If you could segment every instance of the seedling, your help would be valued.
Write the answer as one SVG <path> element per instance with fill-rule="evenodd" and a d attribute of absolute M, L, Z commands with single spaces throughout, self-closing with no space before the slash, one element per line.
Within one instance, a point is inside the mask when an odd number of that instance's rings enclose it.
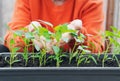
<path fill-rule="evenodd" d="M 54 60 L 56 60 L 56 66 L 59 67 L 60 67 L 60 63 L 62 63 L 63 62 L 62 57 L 65 57 L 66 55 L 61 53 L 61 51 L 59 47 L 55 46 L 53 46 L 53 48 L 55 55 L 53 57 Z"/>
<path fill-rule="evenodd" d="M 13 39 L 12 39 L 10 43 L 14 45 L 15 44 L 15 40 L 14 42 L 15 37 L 19 36 L 24 42 L 23 55 L 23 57 L 25 61 L 25 65 L 26 67 L 28 62 L 29 56 L 29 47 L 34 46 L 37 51 L 38 51 L 37 55 L 32 55 L 34 61 L 34 58 L 39 58 L 39 66 L 45 66 L 48 60 L 46 57 L 46 55 L 48 52 L 48 44 L 51 42 L 56 42 L 52 45 L 52 49 L 54 53 L 54 55 L 50 55 L 52 56 L 48 57 L 56 61 L 56 65 L 58 68 L 63 61 L 62 58 L 67 56 L 64 54 L 63 53 L 63 46 L 61 49 L 60 44 L 61 39 L 63 42 L 68 43 L 71 41 L 67 38 L 64 38 L 63 36 L 66 32 L 67 34 L 69 33 L 76 42 L 74 44 L 73 49 L 72 47 L 69 51 L 69 63 L 70 65 L 72 61 L 74 57 L 75 58 L 77 62 L 77 66 L 84 62 L 84 63 L 88 63 L 92 60 L 95 64 L 97 64 L 97 60 L 100 60 L 100 52 L 98 55 L 96 60 L 94 56 L 95 55 L 89 54 L 92 52 L 88 50 L 90 49 L 89 47 L 84 45 L 84 44 L 86 37 L 85 35 L 81 34 L 78 35 L 76 32 L 77 32 L 77 30 L 69 29 L 67 25 L 69 24 L 67 24 L 59 25 L 55 27 L 53 27 L 53 25 L 51 23 L 40 20 L 38 21 L 42 23 L 43 23 L 53 28 L 54 32 L 49 31 L 47 27 L 37 26 L 33 24 L 31 25 L 34 27 L 34 31 L 30 32 L 30 31 L 25 32 L 26 28 L 20 29 L 22 30 L 15 31 L 11 30 L 14 34 L 14 39 Z M 112 27 L 113 32 L 107 31 L 105 32 L 104 37 L 105 38 L 107 37 L 110 42 L 109 43 L 106 50 L 104 52 L 104 56 L 102 60 L 102 66 L 104 67 L 105 63 L 104 65 L 105 61 L 106 61 L 110 59 L 114 59 L 116 60 L 118 65 L 120 66 L 118 59 L 115 54 L 114 54 L 112 58 L 109 58 L 107 53 L 108 53 L 110 47 L 111 49 L 111 43 L 115 49 L 114 48 L 113 53 L 119 54 L 120 52 L 118 48 L 120 48 L 120 43 L 116 40 L 120 39 L 120 30 L 115 29 L 117 28 Z M 18 61 L 20 60 L 15 59 L 17 52 L 20 49 L 18 48 L 11 47 L 11 55 L 9 63 L 11 67 L 13 63 Z M 34 44 L 34 39 L 40 42 L 43 46 L 41 48 L 38 44 Z M 92 42 L 88 44 L 90 44 L 94 46 L 91 47 L 95 47 L 94 44 Z M 32 53 L 34 53 L 34 47 L 32 50 Z M 42 37 L 43 39 L 40 38 Z M 33 43 L 31 43 L 32 41 Z M 86 54 L 88 55 L 85 55 Z"/>
<path fill-rule="evenodd" d="M 10 40 L 10 45 L 12 49 L 11 51 L 10 58 L 6 57 L 5 56 L 5 60 L 8 64 L 9 62 L 10 67 L 12 67 L 12 64 L 20 61 L 21 60 L 16 59 L 17 53 L 17 51 L 20 49 L 17 47 L 13 47 L 13 46 L 15 43 L 13 39 Z"/>

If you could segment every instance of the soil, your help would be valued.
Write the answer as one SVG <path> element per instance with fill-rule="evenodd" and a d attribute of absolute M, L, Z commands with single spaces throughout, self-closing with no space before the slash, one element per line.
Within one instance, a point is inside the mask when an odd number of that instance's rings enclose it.
<path fill-rule="evenodd" d="M 34 57 L 34 58 L 30 55 L 29 54 L 27 62 L 25 59 L 24 59 L 22 54 L 16 54 L 18 55 L 14 58 L 19 61 L 14 62 L 11 66 L 14 67 L 55 67 L 56 65 L 56 60 L 51 59 L 47 60 L 45 65 L 42 64 L 42 66 L 40 66 L 40 62 L 38 57 Z M 97 56 L 98 55 L 94 55 L 92 56 L 96 59 L 97 63 L 97 65 L 92 59 L 88 59 L 88 61 L 84 60 L 82 62 L 78 67 L 119 67 L 119 64 L 118 64 L 119 61 L 120 64 L 120 55 L 115 56 L 118 58 L 118 59 L 118 63 L 114 58 L 112 58 L 112 55 L 108 55 L 108 59 L 107 59 L 104 61 L 103 62 L 104 55 L 100 55 L 99 59 Z M 73 58 L 70 64 L 69 63 L 69 56 L 67 57 L 63 57 L 62 60 L 64 60 L 60 63 L 60 67 L 76 67 L 77 65 L 76 58 Z M 10 54 L 1 54 L 0 57 L 0 67 L 10 67 L 9 60 L 10 62 Z M 47 54 L 46 56 L 46 60 L 47 59 L 52 55 Z"/>

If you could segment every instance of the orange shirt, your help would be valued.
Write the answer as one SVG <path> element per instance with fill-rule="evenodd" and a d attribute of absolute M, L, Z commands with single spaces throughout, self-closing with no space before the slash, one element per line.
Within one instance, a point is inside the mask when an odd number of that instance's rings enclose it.
<path fill-rule="evenodd" d="M 103 14 L 103 0 L 66 0 L 66 2 L 62 5 L 58 6 L 53 3 L 52 0 L 16 0 L 16 2 L 13 16 L 11 21 L 9 24 L 10 29 L 15 30 L 17 30 L 28 25 L 32 21 L 38 20 L 42 20 L 51 22 L 54 26 L 68 22 L 69 22 L 75 19 L 79 19 L 83 21 L 83 26 L 80 32 L 87 36 L 85 44 L 91 47 L 90 50 L 95 53 L 99 51 L 99 50 L 102 51 L 103 49 L 103 45 L 102 40 L 100 35 L 100 31 L 104 32 L 103 31 L 103 23 L 104 19 Z M 12 37 L 12 33 L 8 31 L 5 37 L 5 45 L 10 48 L 10 40 Z M 24 46 L 19 37 L 15 39 L 17 46 L 21 47 L 22 48 Z M 93 47 L 92 44 L 89 42 L 91 42 L 95 45 Z"/>

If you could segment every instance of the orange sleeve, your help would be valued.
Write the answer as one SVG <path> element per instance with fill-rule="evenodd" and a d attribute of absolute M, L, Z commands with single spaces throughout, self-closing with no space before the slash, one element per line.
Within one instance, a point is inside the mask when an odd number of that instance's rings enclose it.
<path fill-rule="evenodd" d="M 83 22 L 83 26 L 81 30 L 80 29 L 79 34 L 81 33 L 85 35 L 86 36 L 85 41 L 83 45 L 87 45 L 92 52 L 92 53 L 96 53 L 101 52 L 104 50 L 104 43 L 102 39 L 101 33 L 104 32 L 103 24 L 104 20 L 103 5 L 103 0 L 86 0 L 86 2 L 82 9 L 83 10 L 81 14 L 82 16 L 81 15 L 81 19 Z M 73 43 L 69 44 L 70 47 L 72 48 L 74 44 L 75 43 Z"/>
<path fill-rule="evenodd" d="M 102 52 L 104 48 L 104 44 L 101 36 L 101 33 L 104 32 L 103 24 L 104 20 L 103 5 L 103 0 L 88 0 L 88 1 L 84 7 L 83 8 L 84 12 L 82 14 L 83 27 L 80 32 L 83 33 L 86 37 L 85 42 L 84 44 L 88 46 L 89 46 L 90 49 L 93 53 Z"/>
<path fill-rule="evenodd" d="M 9 31 L 11 30 L 15 31 L 13 30 L 18 30 L 22 28 L 23 27 L 27 26 L 31 21 L 30 11 L 29 7 L 29 3 L 28 0 L 16 0 L 15 7 L 13 15 L 11 22 L 8 23 L 9 29 L 11 29 L 7 31 L 5 38 L 5 44 L 4 42 L 5 46 L 7 46 L 10 50 L 11 45 L 10 47 L 10 40 L 13 39 L 13 33 Z M 21 50 L 24 46 L 24 42 L 20 39 L 22 38 L 18 37 L 13 40 L 15 40 L 15 44 L 17 45 L 14 45 L 20 47 Z"/>
<path fill-rule="evenodd" d="M 11 22 L 8 23 L 10 24 L 8 24 L 10 28 L 10 29 L 15 30 L 20 29 L 20 28 L 25 26 L 29 24 L 31 22 L 31 18 L 29 5 L 29 1 L 27 0 L 16 0 L 14 11 L 13 16 Z"/>

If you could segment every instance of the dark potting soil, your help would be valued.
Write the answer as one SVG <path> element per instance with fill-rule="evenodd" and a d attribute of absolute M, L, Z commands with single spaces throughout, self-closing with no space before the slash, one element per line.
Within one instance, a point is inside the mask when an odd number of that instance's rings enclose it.
<path fill-rule="evenodd" d="M 104 55 L 101 55 L 98 59 L 97 56 L 94 56 L 95 60 L 96 58 L 96 64 L 95 62 L 92 58 L 86 59 L 88 60 L 84 59 L 78 66 L 77 63 L 76 58 L 73 58 L 69 64 L 69 57 L 64 57 L 62 58 L 62 62 L 60 63 L 60 67 L 119 67 L 118 61 L 120 64 L 120 60 L 119 56 L 120 57 L 118 54 L 117 58 L 118 56 L 118 60 L 113 59 L 115 58 L 110 58 L 113 57 L 109 55 L 109 59 L 105 59 L 103 62 Z M 14 58 L 13 62 L 15 60 L 18 60 L 14 62 L 11 64 L 11 67 L 56 67 L 56 60 L 52 59 L 47 59 L 52 55 L 47 54 L 46 57 L 46 62 L 47 63 L 43 64 L 43 61 L 41 65 L 40 66 L 40 61 L 38 57 L 34 57 L 30 55 L 29 55 L 27 60 L 24 59 L 22 54 L 19 54 Z M 10 67 L 10 62 L 9 64 L 10 60 L 10 55 L 2 54 L 0 56 L 0 67 Z"/>

